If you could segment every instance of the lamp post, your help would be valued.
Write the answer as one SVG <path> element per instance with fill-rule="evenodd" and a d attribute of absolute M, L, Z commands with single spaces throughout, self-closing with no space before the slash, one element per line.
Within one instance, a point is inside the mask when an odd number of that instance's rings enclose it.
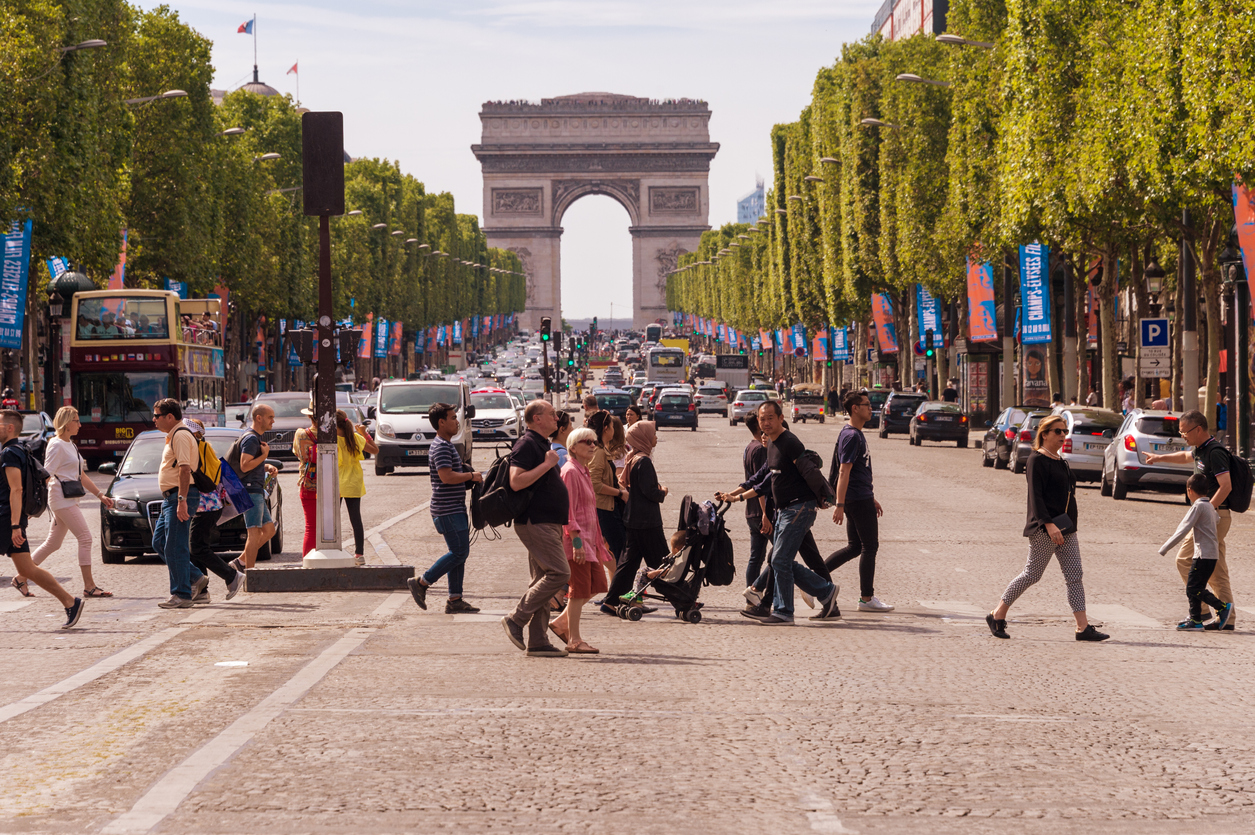
<path fill-rule="evenodd" d="M 53 406 L 61 405 L 61 393 L 64 387 L 61 377 L 61 332 L 64 320 L 70 316 L 72 299 L 76 292 L 96 289 L 94 283 L 86 276 L 70 267 L 49 285 L 51 295 L 49 307 L 50 320 L 49 335 L 49 348 L 46 360 L 46 367 L 44 391 L 45 409 L 51 411 Z"/>
<path fill-rule="evenodd" d="M 1231 301 L 1229 305 L 1232 335 L 1228 342 L 1229 405 L 1226 409 L 1231 440 L 1230 449 L 1243 458 L 1250 458 L 1250 381 L 1249 332 L 1251 319 L 1249 287 L 1235 228 L 1231 232 L 1226 247 L 1219 257 L 1226 296 Z"/>
<path fill-rule="evenodd" d="M 185 97 L 188 95 L 185 91 L 177 89 L 172 89 L 156 95 L 138 98 L 126 99 L 125 104 L 132 105 L 144 104 L 158 100 L 164 100 Z"/>

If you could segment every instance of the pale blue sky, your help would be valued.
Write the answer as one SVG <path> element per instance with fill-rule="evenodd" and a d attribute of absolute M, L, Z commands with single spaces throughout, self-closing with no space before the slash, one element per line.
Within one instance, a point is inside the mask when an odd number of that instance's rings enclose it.
<path fill-rule="evenodd" d="M 753 189 L 756 173 L 770 179 L 769 130 L 774 123 L 793 121 L 808 101 L 816 71 L 835 60 L 843 42 L 866 36 L 881 0 L 467 0 L 449 3 L 391 0 L 252 2 L 237 0 L 169 0 L 182 19 L 214 42 L 215 87 L 233 89 L 252 77 L 253 38 L 235 32 L 239 24 L 257 14 L 260 79 L 282 91 L 296 93 L 296 76 L 284 74 L 299 59 L 301 102 L 312 109 L 344 111 L 347 151 L 354 156 L 392 158 L 433 191 L 452 191 L 459 211 L 482 215 L 482 186 L 478 164 L 468 147 L 480 138 L 479 106 L 486 100 L 538 99 L 593 90 L 656 98 L 699 98 L 711 104 L 711 140 L 722 144 L 710 170 L 711 226 L 735 220 L 735 201 Z M 569 318 L 608 315 L 611 300 L 619 316 L 631 303 L 631 253 L 627 213 L 608 197 L 588 197 L 576 203 L 563 219 L 563 313 Z M 146 9 L 158 4 L 139 0 Z"/>

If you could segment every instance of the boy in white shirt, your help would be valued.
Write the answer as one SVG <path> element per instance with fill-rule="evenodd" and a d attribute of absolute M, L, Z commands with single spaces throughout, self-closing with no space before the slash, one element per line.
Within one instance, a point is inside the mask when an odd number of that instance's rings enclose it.
<path fill-rule="evenodd" d="M 1217 531 L 1218 514 L 1211 502 L 1207 478 L 1200 473 L 1195 473 L 1187 479 L 1186 490 L 1191 506 L 1171 538 L 1158 550 L 1162 556 L 1177 545 L 1193 530 L 1194 552 L 1186 589 L 1189 602 L 1189 617 L 1176 626 L 1179 631 L 1203 631 L 1205 627 L 1201 614 L 1202 603 L 1207 603 L 1217 614 L 1217 629 L 1223 630 L 1232 612 L 1233 603 L 1224 603 L 1207 588 L 1207 584 L 1216 566 L 1219 554 Z"/>

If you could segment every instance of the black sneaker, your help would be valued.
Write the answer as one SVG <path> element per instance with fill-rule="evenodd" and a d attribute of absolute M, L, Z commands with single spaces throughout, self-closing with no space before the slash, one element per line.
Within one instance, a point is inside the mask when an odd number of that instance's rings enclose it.
<path fill-rule="evenodd" d="M 820 611 L 817 614 L 810 617 L 811 620 L 833 620 L 842 618 L 837 602 L 837 598 L 840 588 L 838 584 L 834 583 L 832 592 L 826 600 L 820 601 L 821 605 Z"/>
<path fill-rule="evenodd" d="M 1076 633 L 1076 640 L 1080 641 L 1097 642 L 1107 640 L 1111 635 L 1103 633 L 1096 630 L 1092 625 L 1088 625 L 1083 631 Z"/>
<path fill-rule="evenodd" d="M 755 606 L 746 606 L 740 613 L 744 616 L 751 619 L 758 620 L 771 616 L 771 604 Z"/>
<path fill-rule="evenodd" d="M 480 609 L 467 603 L 462 598 L 450 599 L 446 602 L 445 614 L 469 614 L 478 613 Z"/>
<path fill-rule="evenodd" d="M 410 578 L 406 581 L 412 596 L 419 608 L 423 610 L 427 609 L 426 599 L 427 587 L 420 582 L 419 578 Z"/>
<path fill-rule="evenodd" d="M 1213 619 L 1205 624 L 1204 629 L 1208 631 L 1235 631 L 1235 623 L 1230 622 L 1221 627 L 1216 619 Z"/>
<path fill-rule="evenodd" d="M 617 609 L 611 605 L 603 602 L 599 608 L 600 613 L 605 615 L 618 616 Z"/>
<path fill-rule="evenodd" d="M 547 643 L 534 648 L 528 648 L 525 654 L 529 657 L 565 657 L 569 655 L 568 651 Z"/>
<path fill-rule="evenodd" d="M 794 625 L 794 620 L 791 618 L 784 618 L 774 614 L 773 614 L 765 618 L 760 619 L 759 622 L 764 625 L 773 626 Z"/>
<path fill-rule="evenodd" d="M 523 634 L 523 628 L 512 621 L 508 615 L 502 618 L 501 622 L 511 642 L 520 650 L 526 650 L 526 646 Z"/>
<path fill-rule="evenodd" d="M 1002 639 L 1009 639 L 1010 637 L 1006 630 L 1006 619 L 995 619 L 991 613 L 986 615 L 985 620 L 993 636 Z"/>
<path fill-rule="evenodd" d="M 83 611 L 84 603 L 82 599 L 76 597 L 71 607 L 64 608 L 68 619 L 62 628 L 67 629 L 74 627 L 78 622 Z"/>

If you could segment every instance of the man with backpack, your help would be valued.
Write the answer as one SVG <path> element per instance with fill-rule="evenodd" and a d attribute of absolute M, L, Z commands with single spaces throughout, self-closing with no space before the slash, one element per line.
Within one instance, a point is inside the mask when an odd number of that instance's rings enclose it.
<path fill-rule="evenodd" d="M 1210 434 L 1206 416 L 1198 410 L 1190 410 L 1181 415 L 1179 422 L 1179 435 L 1194 449 L 1175 453 L 1146 455 L 1146 463 L 1194 463 L 1196 472 L 1206 477 L 1211 503 L 1218 513 L 1216 529 L 1218 543 L 1218 560 L 1208 584 L 1221 602 L 1234 603 L 1226 562 L 1226 537 L 1232 523 L 1232 509 L 1244 512 L 1249 505 L 1251 494 L 1251 473 L 1246 462 L 1234 457 Z M 1183 539 L 1176 556 L 1176 564 L 1184 583 L 1188 581 L 1194 553 L 1194 538 L 1192 532 Z M 1236 607 L 1223 629 L 1228 632 L 1235 629 Z M 1222 627 L 1214 620 L 1204 628 L 1214 631 Z"/>
<path fill-rule="evenodd" d="M 235 443 L 228 455 L 228 462 L 236 472 L 252 501 L 252 507 L 243 513 L 247 533 L 244 551 L 232 564 L 239 571 L 245 571 L 253 568 L 260 548 L 273 537 L 276 529 L 267 507 L 264 487 L 267 468 L 274 470 L 273 466 L 266 463 L 270 448 L 264 440 L 264 434 L 274 426 L 275 416 L 273 408 L 269 404 L 261 403 L 254 406 L 251 413 L 251 425 Z"/>
<path fill-rule="evenodd" d="M 194 434 L 182 421 L 181 406 L 177 400 L 165 397 L 154 404 L 153 421 L 157 429 L 167 434 L 158 476 L 158 485 L 163 497 L 161 511 L 153 530 L 153 548 L 167 566 L 170 578 L 171 598 L 157 605 L 165 609 L 191 608 L 195 598 L 207 589 L 208 578 L 192 565 L 190 557 L 190 528 L 192 516 L 199 503 L 199 492 L 192 482 L 192 473 L 199 468 L 199 454 Z"/>
<path fill-rule="evenodd" d="M 0 519 L 8 519 L 11 523 L 8 536 L 0 537 L 0 553 L 6 554 L 14 564 L 17 576 L 24 576 L 57 598 L 65 609 L 67 619 L 62 628 L 70 628 L 76 625 L 82 613 L 83 601 L 69 594 L 49 572 L 33 562 L 26 533 L 27 524 L 32 507 L 29 498 L 38 491 L 41 477 L 46 483 L 47 475 L 33 458 L 28 450 L 19 440 L 24 418 L 16 411 L 7 409 L 0 412 L 0 515 Z M 35 501 L 36 506 L 41 500 L 46 506 L 47 495 L 45 484 L 41 498 Z M 44 508 L 35 507 L 37 516 Z M 19 587 L 15 577 L 14 587 Z"/>

